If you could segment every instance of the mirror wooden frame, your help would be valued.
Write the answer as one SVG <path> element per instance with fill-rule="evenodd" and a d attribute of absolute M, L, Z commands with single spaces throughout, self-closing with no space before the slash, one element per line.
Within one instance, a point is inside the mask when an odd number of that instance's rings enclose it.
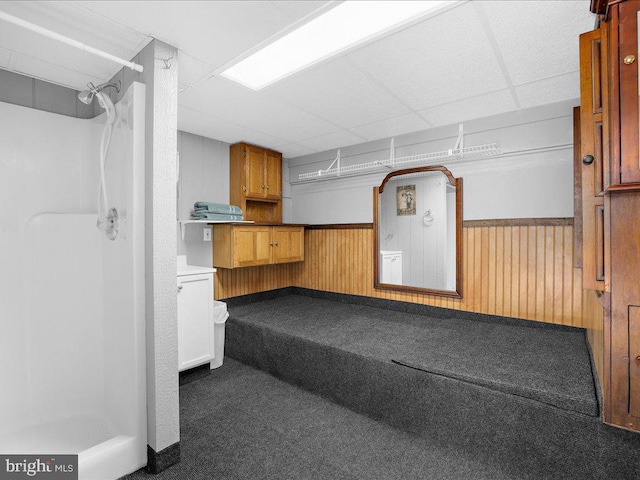
<path fill-rule="evenodd" d="M 400 170 L 389 173 L 383 180 L 381 185 L 373 188 L 373 214 L 374 218 L 373 225 L 374 244 L 373 255 L 374 289 L 380 289 L 398 291 L 456 298 L 462 298 L 462 245 L 463 230 L 462 207 L 463 201 L 462 178 L 455 178 L 445 166 L 427 166 Z M 379 229 L 380 195 L 384 190 L 385 186 L 390 179 L 402 175 L 437 171 L 442 172 L 456 189 L 456 222 L 455 226 L 456 236 L 456 283 L 455 290 L 443 290 L 401 285 L 380 283 L 380 265 L 379 254 L 380 248 Z"/>

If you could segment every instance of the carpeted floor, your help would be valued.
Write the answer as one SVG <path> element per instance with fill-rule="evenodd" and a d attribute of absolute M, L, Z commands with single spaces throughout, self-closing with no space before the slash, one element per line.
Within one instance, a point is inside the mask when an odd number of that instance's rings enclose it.
<path fill-rule="evenodd" d="M 574 329 L 535 328 L 460 318 L 438 318 L 360 305 L 343 303 L 300 295 L 290 295 L 281 298 L 233 307 L 232 316 L 235 320 L 252 323 L 332 347 L 384 361 L 392 361 L 405 366 L 491 388 L 495 390 L 536 400 L 559 408 L 593 416 L 598 416 L 598 407 L 589 354 L 583 330 Z"/>
<path fill-rule="evenodd" d="M 460 453 L 462 458 L 473 458 L 510 478 L 556 479 L 640 479 L 639 435 L 608 427 L 600 423 L 589 354 L 583 330 L 420 306 L 322 292 L 285 290 L 228 300 L 230 314 L 226 328 L 225 354 L 370 418 L 420 438 L 434 450 Z M 483 478 L 462 475 L 454 478 Z"/>
<path fill-rule="evenodd" d="M 377 303 L 365 299 L 323 292 L 283 290 L 229 301 L 224 367 L 192 376 L 180 388 L 182 462 L 153 477 L 160 479 L 302 479 L 563 480 L 640 480 L 640 435 L 604 425 L 599 421 L 590 362 L 583 331 L 419 306 Z M 141 470 L 125 478 L 152 478 Z"/>
<path fill-rule="evenodd" d="M 139 479 L 224 480 L 230 479 L 317 480 L 357 479 L 422 480 L 518 480 L 522 478 L 536 479 L 535 473 L 524 477 L 500 470 L 499 466 L 481 458 L 473 458 L 465 450 L 442 447 L 364 416 L 274 378 L 267 374 L 227 358 L 223 366 L 198 379 L 180 386 L 181 440 L 181 462 L 157 475 L 148 474 L 141 470 L 123 478 L 129 480 Z"/>

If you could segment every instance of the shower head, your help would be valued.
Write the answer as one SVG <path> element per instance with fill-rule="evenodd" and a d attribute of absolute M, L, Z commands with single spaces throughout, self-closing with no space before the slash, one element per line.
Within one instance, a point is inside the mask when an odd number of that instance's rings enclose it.
<path fill-rule="evenodd" d="M 90 90 L 84 90 L 78 94 L 78 99 L 82 102 L 88 105 L 92 102 L 94 95 L 92 91 Z"/>
<path fill-rule="evenodd" d="M 88 90 L 81 91 L 78 95 L 78 99 L 85 104 L 90 105 L 95 95 L 103 90 L 108 87 L 112 87 L 116 89 L 116 92 L 119 92 L 121 88 L 121 81 L 110 83 L 104 83 L 96 87 L 90 82 L 86 85 L 89 87 Z M 103 108 L 102 102 L 100 102 Z"/>
<path fill-rule="evenodd" d="M 101 91 L 108 87 L 112 87 L 116 89 L 116 92 L 119 92 L 121 87 L 121 81 L 110 83 L 104 83 L 96 87 L 90 81 L 87 85 L 90 89 L 82 91 L 78 95 L 78 99 L 89 106 L 92 102 L 94 97 L 98 99 L 99 105 L 106 111 L 107 117 L 107 124 L 112 124 L 115 120 L 116 114 L 114 104 L 108 96 Z"/>

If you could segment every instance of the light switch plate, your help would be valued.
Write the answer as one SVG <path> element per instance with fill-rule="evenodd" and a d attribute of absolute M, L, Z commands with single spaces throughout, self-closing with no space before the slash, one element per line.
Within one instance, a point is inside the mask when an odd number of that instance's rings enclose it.
<path fill-rule="evenodd" d="M 211 241 L 211 235 L 212 231 L 211 228 L 209 228 L 205 227 L 203 230 L 203 241 Z"/>

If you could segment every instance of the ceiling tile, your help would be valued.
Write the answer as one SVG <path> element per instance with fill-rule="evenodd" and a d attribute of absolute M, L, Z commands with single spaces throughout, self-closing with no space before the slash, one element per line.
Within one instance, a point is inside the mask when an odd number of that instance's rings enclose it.
<path fill-rule="evenodd" d="M 579 66 L 579 35 L 593 29 L 595 17 L 589 10 L 589 0 L 544 2 L 519 0 L 515 2 L 496 1 L 488 2 L 474 2 L 486 11 L 489 24 L 511 79 L 514 85 L 578 70 Z"/>
<path fill-rule="evenodd" d="M 589 11 L 589 0 L 468 2 L 349 52 L 347 56 L 324 62 L 257 93 L 211 74 L 225 64 L 256 47 L 330 2 L 318 1 L 147 1 L 58 1 L 0 2 L 0 9 L 123 58 L 133 58 L 153 36 L 179 48 L 179 129 L 228 142 L 244 140 L 279 149 L 286 155 L 295 156 L 422 130 L 439 125 L 446 125 L 516 109 L 509 87 L 486 32 L 489 27 L 522 107 L 577 98 L 577 35 L 592 28 L 594 17 Z M 118 65 L 3 22 L 0 26 L 0 67 L 81 90 L 88 81 L 105 81 L 121 69 Z"/>
<path fill-rule="evenodd" d="M 283 10 L 271 2 L 255 1 L 165 1 L 153 2 L 153 6 L 147 1 L 109 2 L 81 2 L 84 7 L 176 47 L 194 57 L 218 68 L 288 26 L 294 19 L 294 10 L 289 8 L 288 15 L 283 15 Z M 304 15 L 309 11 L 301 6 L 299 15 Z"/>
<path fill-rule="evenodd" d="M 8 69 L 10 60 L 11 58 L 11 53 L 12 52 L 7 49 L 0 47 L 0 68 L 7 69 Z"/>
<path fill-rule="evenodd" d="M 523 108 L 531 107 L 553 103 L 571 99 L 576 99 L 576 104 L 579 104 L 580 90 L 580 76 L 578 71 L 529 83 L 515 87 L 516 94 Z"/>
<path fill-rule="evenodd" d="M 196 83 L 204 77 L 211 73 L 214 69 L 214 67 L 195 58 L 185 53 L 180 52 L 178 59 L 178 66 L 179 64 L 178 74 L 179 82 L 187 86 L 190 86 Z"/>
<path fill-rule="evenodd" d="M 261 132 L 282 139 L 281 143 L 296 143 L 300 140 L 317 136 L 338 130 L 338 127 L 301 110 L 268 97 L 262 92 L 251 91 L 230 81 L 215 76 L 199 83 L 180 94 L 178 98 L 179 104 L 198 110 L 210 112 L 233 123 L 245 125 L 249 129 Z"/>
<path fill-rule="evenodd" d="M 53 64 L 41 59 L 13 53 L 11 71 L 46 81 L 52 83 L 72 88 L 76 90 L 83 90 L 88 82 L 100 83 L 102 79 L 69 69 L 65 67 Z"/>
<path fill-rule="evenodd" d="M 299 145 L 318 151 L 331 150 L 364 142 L 366 139 L 360 136 L 345 130 L 341 130 L 335 132 L 298 142 Z"/>
<path fill-rule="evenodd" d="M 266 90 L 267 93 L 301 108 L 342 127 L 347 128 L 409 112 L 408 108 L 377 84 L 369 79 L 356 68 L 344 57 L 340 57 L 335 60 L 317 66 L 275 84 Z"/>
<path fill-rule="evenodd" d="M 313 149 L 297 144 L 286 144 L 284 145 L 276 145 L 273 147 L 275 150 L 283 153 L 283 157 L 288 158 L 293 158 L 310 154 L 318 152 L 314 149 Z"/>
<path fill-rule="evenodd" d="M 516 110 L 516 106 L 510 91 L 508 89 L 499 91 L 452 102 L 423 110 L 419 112 L 422 115 L 434 126 L 440 126 L 453 124 L 506 112 Z"/>
<path fill-rule="evenodd" d="M 414 113 L 409 113 L 357 126 L 350 129 L 350 131 L 369 140 L 374 140 L 382 138 L 400 135 L 430 128 L 430 124 L 418 115 Z"/>
<path fill-rule="evenodd" d="M 135 56 L 144 45 L 151 39 L 101 16 L 97 16 L 74 2 L 65 2 L 31 1 L 29 2 L 1 2 L 0 9 L 10 14 L 73 39 L 127 60 Z M 3 21 L 0 31 L 0 45 L 11 50 L 36 58 L 42 58 L 53 64 L 63 66 L 76 65 L 75 70 L 89 72 L 95 77 L 102 79 L 108 79 L 121 69 L 120 65 L 74 48 L 36 33 Z M 81 85 L 69 85 L 78 88 Z"/>
<path fill-rule="evenodd" d="M 292 20 L 298 20 L 312 13 L 316 10 L 322 7 L 328 3 L 327 1 L 298 1 L 282 0 L 269 2 L 280 10 Z"/>
<path fill-rule="evenodd" d="M 472 96 L 507 87 L 496 57 L 489 43 L 481 22 L 473 6 L 468 2 L 353 52 L 348 55 L 365 71 L 369 72 L 406 103 L 417 110 L 452 101 L 464 96 Z"/>
<path fill-rule="evenodd" d="M 178 128 L 179 130 L 232 144 L 243 141 L 257 144 L 267 146 L 283 144 L 283 139 L 270 136 L 258 131 L 254 131 L 248 128 L 232 123 L 225 119 L 220 118 L 182 105 L 178 105 Z"/>

